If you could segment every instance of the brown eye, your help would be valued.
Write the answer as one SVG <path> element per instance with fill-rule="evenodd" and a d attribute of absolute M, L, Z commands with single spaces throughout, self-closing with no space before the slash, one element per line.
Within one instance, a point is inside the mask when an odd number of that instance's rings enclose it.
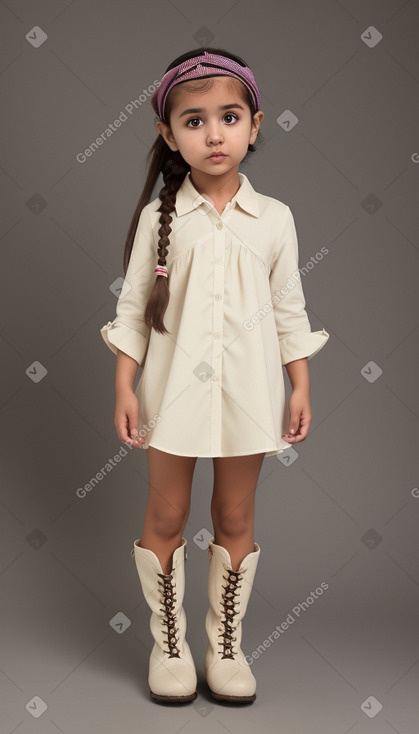
<path fill-rule="evenodd" d="M 190 122 L 198 120 L 199 122 L 200 118 L 196 117 L 194 118 L 190 118 L 190 120 L 188 120 L 187 125 L 188 127 Z M 192 127 L 197 127 L 196 125 L 192 125 Z"/>

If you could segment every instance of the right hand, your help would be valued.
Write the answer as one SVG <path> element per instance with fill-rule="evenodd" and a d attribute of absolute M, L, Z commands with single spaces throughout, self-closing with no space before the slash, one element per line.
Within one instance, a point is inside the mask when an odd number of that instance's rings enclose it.
<path fill-rule="evenodd" d="M 133 390 L 129 388 L 122 390 L 118 390 L 116 397 L 116 402 L 114 422 L 119 438 L 126 443 L 141 449 L 145 441 L 143 437 L 138 435 L 138 400 Z"/>

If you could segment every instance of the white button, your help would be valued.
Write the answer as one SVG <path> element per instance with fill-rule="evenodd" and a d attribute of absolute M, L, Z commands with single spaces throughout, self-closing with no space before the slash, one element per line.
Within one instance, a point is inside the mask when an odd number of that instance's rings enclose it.
<path fill-rule="evenodd" d="M 214 381 L 218 381 L 220 379 L 218 375 L 212 375 L 212 380 Z"/>
<path fill-rule="evenodd" d="M 218 301 L 220 301 L 222 298 L 222 294 L 219 294 L 219 293 L 215 295 L 215 299 Z"/>
<path fill-rule="evenodd" d="M 219 230 L 223 228 L 223 224 L 220 222 L 218 222 L 216 226 Z"/>
<path fill-rule="evenodd" d="M 218 263 L 222 262 L 222 258 L 221 257 L 217 257 L 216 260 L 217 264 Z"/>
<path fill-rule="evenodd" d="M 214 332 L 214 338 L 216 339 L 220 339 L 221 337 L 221 332 L 217 331 L 219 332 Z"/>

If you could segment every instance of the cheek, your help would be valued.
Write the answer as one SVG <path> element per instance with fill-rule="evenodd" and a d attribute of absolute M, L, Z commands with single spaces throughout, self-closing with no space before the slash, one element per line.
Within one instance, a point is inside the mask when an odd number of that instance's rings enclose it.
<path fill-rule="evenodd" d="M 193 132 L 194 134 L 181 133 L 178 137 L 178 142 L 180 143 L 180 147 L 183 147 L 188 150 L 192 151 L 202 145 L 202 141 L 204 136 L 204 134 L 194 130 Z"/>

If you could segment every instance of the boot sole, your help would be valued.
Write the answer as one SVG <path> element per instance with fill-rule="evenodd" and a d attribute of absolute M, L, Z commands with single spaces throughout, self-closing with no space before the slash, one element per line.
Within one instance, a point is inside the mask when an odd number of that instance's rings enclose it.
<path fill-rule="evenodd" d="M 150 690 L 150 695 L 152 699 L 159 702 L 170 703 L 184 703 L 192 701 L 197 697 L 197 692 L 192 693 L 185 696 L 170 696 L 165 695 L 157 694 Z"/>
<path fill-rule="evenodd" d="M 220 700 L 231 702 L 253 702 L 256 698 L 256 693 L 246 696 L 242 696 L 228 695 L 218 694 L 209 689 L 213 698 Z"/>

